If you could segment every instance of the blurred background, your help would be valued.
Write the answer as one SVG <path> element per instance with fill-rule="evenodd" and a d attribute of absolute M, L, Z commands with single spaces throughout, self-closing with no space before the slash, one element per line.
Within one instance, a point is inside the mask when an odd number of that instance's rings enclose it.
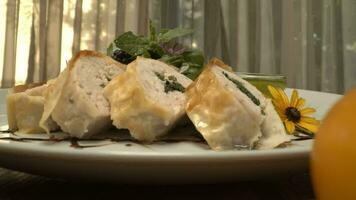
<path fill-rule="evenodd" d="M 201 49 L 207 58 L 219 57 L 239 71 L 278 74 L 286 75 L 288 86 L 337 93 L 343 93 L 356 84 L 356 0 L 189 0 L 1 0 L 0 7 L 0 71 L 1 87 L 10 87 L 16 84 L 44 81 L 57 76 L 65 67 L 72 55 L 82 49 L 90 49 L 105 52 L 108 45 L 118 35 L 129 30 L 141 34 L 146 34 L 150 18 L 158 28 L 186 27 L 194 29 L 195 33 L 182 41 L 185 45 Z"/>

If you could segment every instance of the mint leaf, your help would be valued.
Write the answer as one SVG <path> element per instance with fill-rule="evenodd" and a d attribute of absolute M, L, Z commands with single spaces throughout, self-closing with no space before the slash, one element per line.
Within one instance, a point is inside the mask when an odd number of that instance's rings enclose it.
<path fill-rule="evenodd" d="M 150 55 L 151 58 L 153 59 L 157 59 L 161 58 L 164 54 L 165 53 L 159 44 L 155 42 L 150 42 L 150 43 L 148 47 L 148 51 Z"/>
<path fill-rule="evenodd" d="M 116 39 L 114 41 L 116 47 L 124 51 L 133 56 L 139 56 L 150 57 L 150 55 L 148 51 L 149 47 L 149 40 L 143 36 L 138 36 L 129 31 L 130 32 L 126 32 L 121 35 Z"/>
<path fill-rule="evenodd" d="M 186 75 L 188 77 L 193 80 L 195 80 L 201 72 L 203 68 L 204 62 L 204 57 L 202 53 L 202 52 L 195 50 L 190 50 L 192 51 L 187 51 L 183 53 L 183 59 L 184 61 L 181 66 L 182 74 Z"/>
<path fill-rule="evenodd" d="M 204 57 L 202 52 L 197 50 L 191 50 L 189 51 L 185 51 L 183 54 L 184 60 L 187 62 L 193 63 L 203 66 L 204 62 Z"/>
<path fill-rule="evenodd" d="M 173 29 L 171 29 L 167 31 L 161 32 L 162 33 L 158 35 L 158 41 L 161 43 L 165 43 L 170 41 L 179 37 L 182 37 L 193 33 L 193 30 L 189 29 L 177 28 Z"/>
<path fill-rule="evenodd" d="M 183 74 L 192 80 L 194 80 L 198 77 L 201 72 L 203 68 L 203 67 L 204 66 L 200 65 L 193 63 L 192 63 L 187 62 L 182 64 L 182 69 L 186 69 L 185 70 L 181 72 Z"/>
<path fill-rule="evenodd" d="M 170 42 L 168 42 L 161 44 L 161 46 L 163 50 L 166 54 L 173 55 L 179 55 L 185 52 L 186 48 L 182 45 L 176 42 L 172 41 Z"/>
<path fill-rule="evenodd" d="M 174 39 L 194 33 L 192 30 L 180 28 L 170 29 L 162 29 L 157 33 L 152 21 L 150 21 L 149 28 L 150 31 L 148 37 L 136 35 L 130 31 L 122 34 L 111 43 L 107 49 L 107 54 L 118 61 L 126 64 L 134 60 L 137 56 L 141 56 L 154 59 L 158 59 L 168 64 L 179 68 L 181 73 L 194 80 L 201 72 L 204 64 L 204 56 L 200 51 L 192 50 L 187 51 L 184 46 L 175 42 Z"/>
<path fill-rule="evenodd" d="M 166 54 L 162 56 L 159 60 L 173 66 L 180 68 L 182 64 L 184 61 L 184 57 L 181 55 L 170 55 Z"/>
<path fill-rule="evenodd" d="M 159 39 L 160 38 L 171 29 L 163 28 L 161 28 L 157 35 L 158 41 Z"/>
<path fill-rule="evenodd" d="M 150 36 L 149 34 L 150 41 L 156 41 L 157 37 L 156 34 L 156 30 L 154 26 L 153 25 L 152 21 L 150 19 L 149 22 L 149 32 Z"/>
<path fill-rule="evenodd" d="M 115 49 L 114 47 L 115 43 L 111 43 L 107 49 L 107 54 L 108 56 L 112 56 Z"/>
<path fill-rule="evenodd" d="M 164 62 L 170 65 L 172 65 L 179 68 L 181 73 L 193 80 L 200 74 L 203 68 L 204 62 L 204 57 L 202 53 L 202 52 L 196 50 L 192 50 L 190 51 L 186 51 L 183 53 L 179 55 L 172 55 L 166 54 L 162 56 L 159 60 Z"/>

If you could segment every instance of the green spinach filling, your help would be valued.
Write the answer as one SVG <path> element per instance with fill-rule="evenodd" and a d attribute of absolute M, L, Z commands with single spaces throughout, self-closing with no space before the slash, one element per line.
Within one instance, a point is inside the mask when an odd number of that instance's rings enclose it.
<path fill-rule="evenodd" d="M 155 75 L 162 81 L 166 80 L 165 79 L 163 74 L 156 72 L 155 71 Z"/>
<path fill-rule="evenodd" d="M 181 93 L 185 92 L 185 89 L 183 85 L 182 85 L 178 82 L 176 77 L 172 75 L 168 76 L 168 78 L 164 78 L 166 77 L 162 74 L 157 72 L 155 72 L 155 75 L 162 81 L 164 81 L 164 92 L 167 93 L 175 91 L 183 92 Z"/>
<path fill-rule="evenodd" d="M 241 82 L 237 80 L 230 77 L 227 73 L 223 72 L 223 75 L 229 80 L 235 84 L 235 86 L 249 98 L 250 98 L 251 101 L 258 106 L 260 105 L 260 101 L 248 90 L 246 88 Z"/>

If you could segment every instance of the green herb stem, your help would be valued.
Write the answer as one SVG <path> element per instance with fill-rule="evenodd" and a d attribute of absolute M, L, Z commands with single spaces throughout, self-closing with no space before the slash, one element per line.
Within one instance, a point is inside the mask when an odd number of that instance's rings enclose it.
<path fill-rule="evenodd" d="M 237 80 L 230 77 L 227 73 L 223 72 L 223 75 L 232 82 L 236 85 L 236 87 L 248 97 L 249 97 L 252 102 L 258 106 L 260 105 L 260 101 L 248 90 L 247 89 L 241 82 Z"/>

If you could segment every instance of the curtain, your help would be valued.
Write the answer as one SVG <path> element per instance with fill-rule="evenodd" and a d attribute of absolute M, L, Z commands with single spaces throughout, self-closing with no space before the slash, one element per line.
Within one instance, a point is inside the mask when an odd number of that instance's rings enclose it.
<path fill-rule="evenodd" d="M 77 52 L 82 49 L 90 49 L 105 52 L 106 48 L 115 37 L 126 31 L 130 30 L 139 34 L 146 34 L 148 21 L 150 18 L 158 28 L 184 27 L 194 29 L 194 34 L 181 40 L 185 45 L 203 50 L 206 58 L 219 57 L 229 64 L 237 71 L 286 75 L 288 87 L 342 93 L 356 85 L 356 0 L 208 0 L 67 0 L 3 0 L 0 4 L 0 78 L 2 87 L 10 87 L 16 84 L 44 81 L 56 77 L 66 66 L 66 62 Z"/>

